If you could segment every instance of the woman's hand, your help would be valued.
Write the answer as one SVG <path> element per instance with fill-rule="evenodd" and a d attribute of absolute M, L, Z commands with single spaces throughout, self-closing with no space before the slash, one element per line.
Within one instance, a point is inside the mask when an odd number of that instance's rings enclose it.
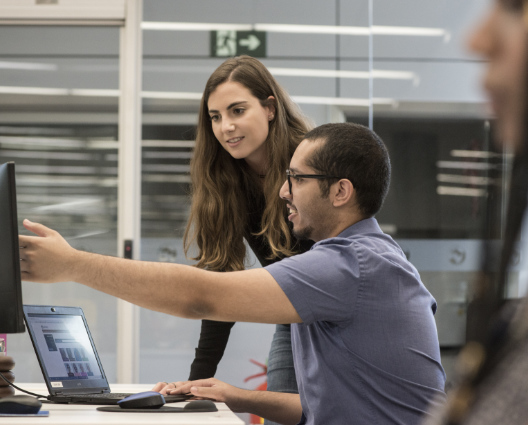
<path fill-rule="evenodd" d="M 161 392 L 159 393 L 163 395 L 168 394 L 185 394 L 189 393 L 190 386 L 188 385 L 191 381 L 179 381 L 175 382 L 158 382 L 152 389 L 152 391 Z M 187 389 L 182 392 L 183 388 Z"/>

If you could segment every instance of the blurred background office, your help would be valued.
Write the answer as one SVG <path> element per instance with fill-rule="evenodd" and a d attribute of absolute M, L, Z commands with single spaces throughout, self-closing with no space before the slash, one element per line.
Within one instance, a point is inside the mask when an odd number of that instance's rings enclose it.
<path fill-rule="evenodd" d="M 399 243 L 438 302 L 437 326 L 449 388 L 454 358 L 465 341 L 466 314 L 473 279 L 480 267 L 480 243 L 484 222 L 494 222 L 499 230 L 488 237 L 499 238 L 503 209 L 485 214 L 489 186 L 496 184 L 505 185 L 510 156 L 493 145 L 493 121 L 486 111 L 480 85 L 481 63 L 465 51 L 465 36 L 487 7 L 490 0 L 222 0 L 68 0 L 0 0 L 0 162 L 16 161 L 19 219 L 26 217 L 60 231 L 74 247 L 110 255 L 126 255 L 125 240 L 130 240 L 135 259 L 186 263 L 181 241 L 189 210 L 189 166 L 201 92 L 210 73 L 228 56 L 247 53 L 261 60 L 315 124 L 348 121 L 370 125 L 387 144 L 394 165 L 390 193 L 377 221 Z M 76 284 L 45 286 L 26 282 L 23 286 L 24 303 L 82 306 L 110 382 L 134 381 L 144 383 L 187 379 L 201 323 L 128 307 L 113 298 Z M 255 388 L 264 378 L 244 382 L 244 378 L 261 371 L 250 359 L 265 363 L 275 326 L 238 323 L 234 328 L 216 377 L 242 387 Z M 16 358 L 18 382 L 41 381 L 41 374 L 27 334 L 8 336 L 9 354 Z M 513 298 L 524 294 L 525 290 L 513 272 L 509 292 Z M 133 110 L 123 118 L 123 110 L 135 101 L 139 100 L 136 117 Z M 122 152 L 137 138 L 137 155 Z M 118 372 L 124 363 L 130 372 Z M 118 13 L 128 16 L 125 25 Z M 135 219 L 139 225 L 122 224 Z M 156 282 L 144 282 L 155 290 Z M 132 92 L 128 102 L 121 96 Z"/>

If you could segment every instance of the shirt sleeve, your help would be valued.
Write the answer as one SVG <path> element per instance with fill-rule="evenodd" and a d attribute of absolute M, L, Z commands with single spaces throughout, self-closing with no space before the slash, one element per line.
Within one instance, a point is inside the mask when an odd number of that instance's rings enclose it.
<path fill-rule="evenodd" d="M 191 366 L 189 380 L 205 379 L 214 377 L 219 363 L 223 356 L 229 337 L 231 329 L 236 322 L 220 322 L 208 320 L 202 320 L 201 332 L 198 346 L 195 351 L 195 358 Z"/>
<path fill-rule="evenodd" d="M 277 263 L 267 266 L 266 269 L 274 278 L 288 297 L 305 325 L 318 321 L 345 322 L 352 319 L 355 304 L 364 274 L 362 269 L 361 254 L 352 247 L 336 243 L 332 244 L 320 244 L 308 252 L 285 259 Z"/>

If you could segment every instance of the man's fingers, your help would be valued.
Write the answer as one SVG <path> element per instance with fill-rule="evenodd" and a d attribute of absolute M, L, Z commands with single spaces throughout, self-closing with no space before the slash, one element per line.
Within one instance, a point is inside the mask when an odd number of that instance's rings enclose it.
<path fill-rule="evenodd" d="M 203 387 L 191 386 L 190 391 L 194 396 L 199 398 L 204 399 L 221 402 L 226 402 L 223 396 L 220 389 L 216 387 Z"/>
<path fill-rule="evenodd" d="M 30 246 L 33 240 L 37 238 L 34 236 L 19 235 L 19 247 L 21 251 L 21 255 L 23 253 L 22 250 Z"/>
<path fill-rule="evenodd" d="M 27 219 L 24 219 L 23 224 L 25 228 L 38 236 L 43 237 L 50 236 L 53 234 L 53 230 L 43 225 L 38 223 L 34 223 Z"/>

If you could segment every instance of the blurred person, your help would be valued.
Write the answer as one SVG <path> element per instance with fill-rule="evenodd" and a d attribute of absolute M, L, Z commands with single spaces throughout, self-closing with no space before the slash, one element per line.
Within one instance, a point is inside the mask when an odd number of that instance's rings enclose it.
<path fill-rule="evenodd" d="M 468 308 L 467 343 L 459 356 L 457 365 L 458 385 L 449 393 L 447 406 L 434 412 L 424 424 L 475 425 L 499 424 L 503 425 L 528 424 L 528 381 L 528 301 L 526 297 L 516 301 L 507 299 L 507 289 L 510 265 L 522 231 L 527 226 L 526 211 L 528 189 L 527 72 L 528 1 L 520 0 L 497 0 L 473 32 L 469 41 L 470 48 L 484 58 L 487 62 L 482 85 L 487 93 L 492 111 L 496 117 L 497 138 L 506 152 L 514 152 L 510 182 L 508 208 L 498 272 L 494 271 L 495 255 L 489 242 L 484 245 L 483 269 L 475 284 L 475 297 Z M 490 194 L 490 211 L 497 201 L 492 187 Z M 487 222 L 488 232 L 494 223 Z"/>
<path fill-rule="evenodd" d="M 445 374 L 440 362 L 440 352 L 434 315 L 436 303 L 421 281 L 417 271 L 391 237 L 383 233 L 374 217 L 383 204 L 390 183 L 390 160 L 385 146 L 375 133 L 362 125 L 342 123 L 323 125 L 307 133 L 293 155 L 279 194 L 287 206 L 295 237 L 316 242 L 308 252 L 289 257 L 263 268 L 225 273 L 208 271 L 186 265 L 125 260 L 74 250 L 58 233 L 39 224 L 24 221 L 24 226 L 39 236 L 20 236 L 22 276 L 26 280 L 40 282 L 75 281 L 150 309 L 187 318 L 268 323 L 291 323 L 293 355 L 299 394 L 242 390 L 213 379 L 184 384 L 174 391 L 190 391 L 196 396 L 225 401 L 234 411 L 247 411 L 283 424 L 417 424 L 431 401 L 444 397 Z M 156 291 L 146 282 L 156 281 Z"/>

